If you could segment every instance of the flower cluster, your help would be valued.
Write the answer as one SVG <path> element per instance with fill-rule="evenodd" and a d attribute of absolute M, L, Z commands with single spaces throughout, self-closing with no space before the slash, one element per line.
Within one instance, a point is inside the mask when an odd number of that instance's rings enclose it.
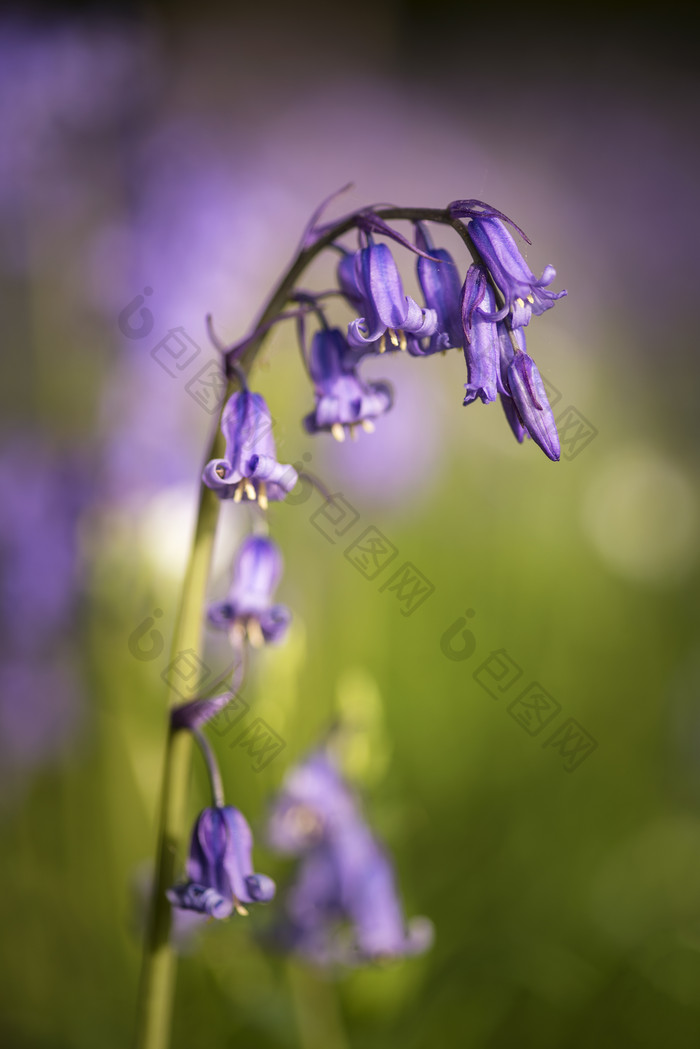
<path fill-rule="evenodd" d="M 405 923 L 390 860 L 366 824 L 356 800 L 325 747 L 290 772 L 271 810 L 268 829 L 269 842 L 278 852 L 300 858 L 295 880 L 286 894 L 283 919 L 276 935 L 283 946 L 318 964 L 344 963 L 354 964 L 420 953 L 430 945 L 433 927 L 422 917 Z"/>
<path fill-rule="evenodd" d="M 567 293 L 548 290 L 556 271 L 547 265 L 540 280 L 531 272 L 508 226 L 527 239 L 505 214 L 477 200 L 459 200 L 440 213 L 412 218 L 415 234 L 413 244 L 370 209 L 356 215 L 360 244 L 354 252 L 333 239 L 329 244 L 341 254 L 336 270 L 337 288 L 318 296 L 306 292 L 295 295 L 301 312 L 313 311 L 320 321 L 308 354 L 302 337 L 302 347 L 315 397 L 315 408 L 303 418 L 306 431 L 313 434 L 327 430 L 340 442 L 360 428 L 371 434 L 376 420 L 392 407 L 393 396 L 386 382 L 366 383 L 358 371 L 363 358 L 399 350 L 421 358 L 454 348 L 463 349 L 468 370 L 463 405 L 500 399 L 508 421 L 519 443 L 530 436 L 552 461 L 559 459 L 559 438 L 544 386 L 534 361 L 527 353 L 524 328 Z M 223 495 L 258 500 L 267 480 L 277 485 L 275 499 L 294 477 L 292 467 L 283 468 L 262 451 L 258 461 L 240 432 L 255 436 L 258 417 L 268 419 L 262 403 L 242 400 L 224 414 L 223 426 L 227 441 L 226 459 L 210 462 L 204 480 Z M 450 252 L 435 246 L 427 224 L 431 220 L 454 227 L 474 259 L 463 278 Z M 424 304 L 407 295 L 390 245 L 376 240 L 378 233 L 417 255 L 416 273 Z M 355 315 L 344 330 L 329 323 L 323 302 L 330 293 L 340 297 Z M 235 361 L 251 340 L 229 350 L 228 361 Z M 306 239 L 323 236 L 326 226 L 309 231 Z"/>
<path fill-rule="evenodd" d="M 499 396 L 509 423 L 519 442 L 528 434 L 551 460 L 557 461 L 561 454 L 556 426 L 540 374 L 533 360 L 526 352 L 524 327 L 528 325 L 533 314 L 541 315 L 567 292 L 553 293 L 546 288 L 556 276 L 554 268 L 548 265 L 539 281 L 531 272 L 506 225 L 511 220 L 478 201 L 458 201 L 449 206 L 450 213 L 458 218 L 469 217 L 467 232 L 481 259 L 469 268 L 461 296 L 461 309 L 464 334 L 464 348 L 469 380 L 466 386 L 465 405 L 478 399 L 487 404 Z"/>

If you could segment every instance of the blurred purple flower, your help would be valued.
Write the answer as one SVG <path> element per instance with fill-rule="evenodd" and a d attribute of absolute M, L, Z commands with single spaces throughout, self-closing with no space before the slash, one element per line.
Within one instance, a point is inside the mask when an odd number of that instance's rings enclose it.
<path fill-rule="evenodd" d="M 222 498 L 231 498 L 236 502 L 243 500 L 257 501 L 264 510 L 269 500 L 274 501 L 282 500 L 297 482 L 298 476 L 293 466 L 280 464 L 277 460 L 270 413 L 262 396 L 246 389 L 232 395 L 225 407 L 222 415 L 221 426 L 226 442 L 224 458 L 212 460 L 206 465 L 203 474 L 203 482 Z"/>
<path fill-rule="evenodd" d="M 362 382 L 356 370 L 359 360 L 359 353 L 351 349 L 343 333 L 338 329 L 320 329 L 313 337 L 309 362 L 309 371 L 315 384 L 316 400 L 315 410 L 305 417 L 304 426 L 307 432 L 314 433 L 323 430 L 330 431 L 339 442 L 345 440 L 345 426 L 349 427 L 352 437 L 357 423 L 369 434 L 374 428 L 371 420 L 388 411 L 392 404 L 392 389 L 384 382 L 369 384 Z"/>
<path fill-rule="evenodd" d="M 319 750 L 289 774 L 271 810 L 268 834 L 271 845 L 281 852 L 301 857 L 295 881 L 285 897 L 284 917 L 275 935 L 281 944 L 320 965 L 336 963 L 352 964 L 419 953 L 428 947 L 432 938 L 432 926 L 423 918 L 406 924 L 397 892 L 391 862 L 366 825 L 354 796 L 325 750 Z"/>
<path fill-rule="evenodd" d="M 142 121 L 153 92 L 157 61 L 148 32 L 114 20 L 83 23 L 70 19 L 53 21 L 50 26 L 19 17 L 0 23 L 0 141 L 0 209 L 10 223 L 18 217 L 35 224 L 38 216 L 52 227 L 67 229 L 79 213 L 90 214 L 103 199 L 96 191 L 100 174 L 115 170 L 112 147 L 121 145 L 131 123 Z M 25 264 L 15 240 L 10 262 Z"/>
<path fill-rule="evenodd" d="M 208 619 L 216 627 L 228 630 L 234 643 L 247 634 L 248 640 L 256 647 L 263 643 L 280 641 L 288 628 L 291 618 L 288 608 L 282 604 L 272 605 L 272 597 L 281 576 L 283 564 L 279 549 L 268 537 L 252 536 L 246 539 L 238 550 L 234 564 L 232 585 L 226 600 L 209 606 Z"/>
<path fill-rule="evenodd" d="M 0 660 L 0 765 L 3 780 L 24 774 L 29 770 L 61 755 L 68 747 L 81 728 L 83 717 L 83 693 L 82 684 L 70 661 L 63 656 L 47 657 L 45 653 L 36 653 L 32 657 L 27 653 L 25 658 L 10 655 Z"/>
<path fill-rule="evenodd" d="M 52 453 L 48 444 L 22 433 L 16 433 L 0 452 L 0 487 L 4 495 L 0 507 L 0 551 L 2 567 L 2 580 L 0 584 L 0 616 L 4 637 L 13 653 L 42 650 L 56 635 L 64 632 L 75 604 L 79 586 L 77 530 L 79 516 L 87 500 L 87 486 L 76 463 Z"/>
<path fill-rule="evenodd" d="M 81 718 L 82 694 L 70 647 L 81 586 L 77 529 L 89 496 L 89 487 L 77 459 L 55 453 L 48 442 L 18 431 L 0 451 L 0 487 L 4 495 L 0 508 L 0 750 L 2 770 L 7 774 L 34 766 L 61 752 L 77 730 Z"/>
<path fill-rule="evenodd" d="M 101 428 L 104 433 L 100 485 L 103 494 L 110 501 L 148 497 L 167 487 L 191 484 L 202 464 L 197 452 L 198 442 L 192 438 L 192 431 L 208 417 L 182 391 L 143 348 L 124 347 L 118 369 L 113 371 L 105 387 L 101 409 Z M 188 409 L 191 417 L 185 416 Z"/>
<path fill-rule="evenodd" d="M 244 904 L 270 901 L 275 893 L 275 884 L 267 875 L 253 873 L 251 857 L 253 842 L 249 825 L 240 811 L 231 806 L 205 808 L 195 822 L 187 865 L 188 882 L 168 890 L 168 898 L 175 907 L 199 912 L 218 919 L 229 917 L 234 909 L 241 914 L 247 914 Z"/>

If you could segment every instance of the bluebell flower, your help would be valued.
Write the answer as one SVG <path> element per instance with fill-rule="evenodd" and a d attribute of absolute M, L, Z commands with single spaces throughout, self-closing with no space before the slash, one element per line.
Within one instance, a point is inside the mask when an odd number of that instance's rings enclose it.
<path fill-rule="evenodd" d="M 360 346 L 353 343 L 352 350 L 358 362 L 365 355 L 403 350 L 412 355 L 424 355 L 419 342 L 413 334 L 389 329 L 373 341 L 363 342 Z M 361 282 L 358 276 L 358 264 L 360 260 L 360 253 L 345 252 L 337 267 L 337 278 L 340 289 L 347 303 L 360 314 L 366 311 L 365 296 Z"/>
<path fill-rule="evenodd" d="M 479 398 L 486 404 L 495 400 L 499 389 L 500 367 L 500 347 L 497 325 L 494 319 L 495 299 L 484 268 L 474 265 L 469 268 L 462 292 L 461 308 L 464 343 L 464 351 L 469 381 L 465 385 L 466 392 L 463 404 L 467 405 Z"/>
<path fill-rule="evenodd" d="M 222 498 L 232 498 L 236 502 L 243 500 L 257 501 L 263 510 L 267 508 L 268 502 L 282 500 L 298 481 L 298 475 L 291 465 L 280 464 L 277 460 L 270 413 L 262 396 L 245 389 L 232 395 L 222 413 L 221 428 L 226 441 L 224 458 L 209 461 L 203 472 L 203 482 Z"/>
<path fill-rule="evenodd" d="M 508 320 L 495 321 L 494 295 L 482 267 L 471 266 L 463 292 L 462 309 L 465 334 L 465 355 L 468 371 L 464 406 L 479 398 L 485 403 L 493 401 L 499 396 L 505 415 L 516 438 L 521 444 L 526 436 L 531 436 L 549 458 L 556 461 L 560 455 L 559 440 L 552 412 L 537 368 L 526 350 L 525 336 L 522 328 L 511 328 Z"/>
<path fill-rule="evenodd" d="M 364 294 L 358 280 L 356 272 L 356 256 L 360 253 L 350 252 L 344 250 L 337 267 L 336 275 L 341 292 L 350 306 L 359 311 L 363 310 Z"/>
<path fill-rule="evenodd" d="M 417 261 L 417 275 L 426 305 L 430 309 L 435 311 L 437 318 L 437 327 L 425 352 L 429 354 L 455 347 L 461 348 L 464 343 L 464 336 L 461 320 L 461 283 L 458 270 L 450 254 L 445 249 L 435 249 L 423 224 L 416 223 L 416 244 L 425 253 L 441 261 L 435 262 L 421 254 Z"/>
<path fill-rule="evenodd" d="M 346 426 L 353 435 L 358 424 L 367 432 L 372 432 L 374 428 L 372 421 L 391 407 L 393 398 L 391 388 L 384 382 L 368 384 L 361 380 L 356 369 L 359 362 L 359 354 L 351 349 L 341 330 L 324 328 L 314 334 L 309 361 L 309 370 L 315 385 L 316 403 L 315 410 L 304 418 L 305 429 L 311 434 L 323 430 L 330 431 L 338 441 L 344 440 Z"/>
<path fill-rule="evenodd" d="M 505 321 L 498 321 L 497 326 L 500 355 L 500 381 L 498 385 L 499 397 L 504 413 L 514 435 L 520 444 L 530 436 L 523 424 L 514 401 L 510 395 L 510 389 L 508 381 L 508 369 L 515 355 L 515 346 L 522 354 L 526 352 L 525 334 L 523 328 L 510 329 Z"/>
<path fill-rule="evenodd" d="M 263 536 L 250 536 L 243 543 L 237 553 L 234 564 L 232 585 L 226 600 L 211 605 L 208 612 L 209 621 L 216 627 L 228 630 L 234 641 L 247 635 L 249 641 L 257 648 L 265 642 L 275 642 L 282 639 L 290 623 L 291 615 L 287 606 L 272 603 L 272 597 L 281 576 L 283 564 L 279 550 L 272 540 Z"/>
<path fill-rule="evenodd" d="M 282 789 L 273 802 L 269 814 L 267 834 L 270 843 L 275 850 L 285 855 L 300 855 L 322 840 L 332 838 L 340 828 L 358 818 L 357 804 L 351 791 L 324 748 L 314 751 L 305 761 L 288 771 Z"/>
<path fill-rule="evenodd" d="M 241 812 L 232 806 L 205 808 L 195 822 L 187 864 L 188 882 L 170 888 L 166 894 L 171 903 L 178 908 L 196 911 L 217 919 L 226 918 L 235 910 L 241 914 L 247 914 L 245 904 L 270 901 L 275 893 L 275 884 L 269 876 L 253 873 L 251 857 L 253 842 L 250 827 Z"/>
<path fill-rule="evenodd" d="M 356 306 L 364 314 L 348 325 L 348 342 L 359 349 L 376 342 L 379 353 L 386 348 L 387 335 L 391 345 L 402 350 L 407 348 L 407 334 L 418 338 L 433 335 L 437 327 L 437 316 L 434 310 L 421 308 L 412 298 L 405 296 L 399 272 L 389 247 L 384 244 L 371 242 L 354 255 L 354 273 L 351 278 L 349 263 L 341 259 L 339 279 L 347 297 L 362 301 Z"/>
<path fill-rule="evenodd" d="M 320 965 L 339 963 L 352 964 L 418 953 L 428 947 L 432 937 L 432 926 L 424 918 L 405 923 L 391 862 L 366 824 L 354 796 L 325 750 L 317 751 L 289 774 L 270 815 L 269 840 L 278 851 L 301 857 L 296 878 L 285 899 L 285 918 L 277 934 L 283 945 Z"/>
<path fill-rule="evenodd" d="M 532 358 L 526 352 L 516 352 L 508 366 L 507 373 L 507 381 L 509 393 L 522 425 L 532 438 L 551 460 L 558 461 L 560 457 L 560 444 L 557 430 L 553 415 L 540 374 Z"/>
<path fill-rule="evenodd" d="M 468 223 L 468 232 L 484 263 L 487 267 L 496 285 L 504 296 L 505 305 L 497 314 L 498 320 L 510 313 L 512 328 L 527 325 L 533 313 L 538 316 L 553 306 L 555 301 L 566 295 L 566 290 L 558 293 L 547 290 L 547 286 L 554 280 L 557 271 L 548 265 L 539 281 L 529 268 L 513 237 L 502 220 L 495 217 L 475 217 Z"/>

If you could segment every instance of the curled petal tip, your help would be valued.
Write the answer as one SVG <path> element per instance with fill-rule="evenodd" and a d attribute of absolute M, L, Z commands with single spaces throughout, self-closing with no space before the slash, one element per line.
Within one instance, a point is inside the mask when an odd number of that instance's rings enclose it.
<path fill-rule="evenodd" d="M 255 874 L 245 877 L 245 883 L 252 902 L 268 902 L 274 898 L 276 890 L 275 882 L 270 877 L 260 874 Z"/>

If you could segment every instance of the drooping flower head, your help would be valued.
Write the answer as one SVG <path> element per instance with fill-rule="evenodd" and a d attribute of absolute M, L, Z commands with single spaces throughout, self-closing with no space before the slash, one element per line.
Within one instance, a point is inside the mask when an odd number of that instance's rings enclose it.
<path fill-rule="evenodd" d="M 422 223 L 416 223 L 416 244 L 424 252 L 433 258 L 428 258 L 421 254 L 417 261 L 417 275 L 427 307 L 435 312 L 437 317 L 437 329 L 430 339 L 428 347 L 424 352 L 429 354 L 455 347 L 462 347 L 464 338 L 461 321 L 460 299 L 461 291 L 459 272 L 450 254 L 445 249 L 435 249 L 428 234 Z"/>
<path fill-rule="evenodd" d="M 507 381 L 509 393 L 522 425 L 532 438 L 551 460 L 556 461 L 560 460 L 560 444 L 555 421 L 540 374 L 535 363 L 527 353 L 519 352 L 514 354 L 507 371 Z M 504 403 L 507 417 L 509 410 Z"/>
<path fill-rule="evenodd" d="M 407 349 L 406 335 L 413 335 L 418 338 L 433 335 L 437 327 L 437 316 L 434 310 L 421 308 L 412 298 L 404 295 L 403 286 L 393 255 L 386 244 L 371 242 L 354 254 L 354 276 L 350 277 L 349 262 L 341 261 L 342 272 L 338 276 L 349 298 L 361 299 L 362 315 L 348 325 L 348 342 L 359 349 L 377 341 L 379 353 L 385 348 L 387 334 L 392 345 L 401 349 Z"/>
<path fill-rule="evenodd" d="M 470 404 L 478 398 L 485 404 L 495 400 L 498 390 L 500 349 L 496 323 L 493 317 L 495 306 L 494 296 L 483 267 L 473 265 L 469 268 L 462 292 L 461 310 L 464 339 L 464 350 L 468 373 L 464 405 Z"/>
<path fill-rule="evenodd" d="M 226 599 L 209 607 L 208 620 L 216 627 L 227 630 L 235 637 L 247 634 L 249 640 L 256 648 L 264 642 L 275 642 L 282 639 L 290 623 L 291 615 L 287 606 L 272 603 L 272 597 L 281 576 L 283 564 L 279 549 L 270 538 L 262 536 L 250 536 L 243 543 L 237 553 L 234 564 L 232 586 Z"/>
<path fill-rule="evenodd" d="M 507 310 L 512 314 L 511 324 L 514 328 L 527 325 L 533 313 L 538 316 L 553 306 L 556 300 L 566 295 L 566 290 L 558 293 L 547 290 L 556 275 L 555 269 L 549 264 L 545 269 L 539 281 L 529 268 L 513 237 L 503 222 L 497 218 L 475 218 L 468 224 L 468 231 L 484 262 L 487 266 L 496 284 L 504 295 Z"/>
<path fill-rule="evenodd" d="M 241 812 L 232 806 L 205 808 L 195 822 L 187 864 L 188 882 L 168 889 L 167 897 L 174 906 L 184 909 L 197 911 L 218 919 L 229 917 L 234 909 L 241 914 L 247 914 L 244 904 L 270 901 L 275 893 L 275 884 L 267 875 L 253 873 L 251 857 L 253 842 L 250 827 Z"/>
<path fill-rule="evenodd" d="M 322 430 L 330 431 L 337 440 L 344 441 L 347 426 L 352 436 L 358 423 L 366 432 L 372 432 L 374 428 L 372 420 L 387 411 L 392 405 L 391 388 L 384 382 L 365 384 L 356 373 L 360 355 L 351 349 L 343 333 L 338 329 L 324 329 L 314 333 L 309 360 L 309 370 L 315 385 L 316 403 L 315 410 L 305 417 L 304 426 L 308 433 L 315 433 Z"/>
<path fill-rule="evenodd" d="M 280 464 L 277 460 L 270 413 L 262 396 L 245 389 L 232 395 L 222 413 L 221 428 L 226 441 L 224 458 L 211 460 L 203 471 L 203 482 L 222 498 L 232 498 L 237 502 L 244 500 L 257 501 L 264 510 L 269 500 L 281 501 L 297 482 L 299 476 L 291 465 Z"/>
<path fill-rule="evenodd" d="M 295 881 L 285 899 L 285 917 L 278 936 L 286 947 L 321 965 L 336 963 L 351 964 L 418 953 L 428 947 L 432 937 L 432 926 L 422 918 L 406 924 L 398 895 L 392 864 L 365 822 L 355 798 L 326 751 L 321 749 L 290 773 L 272 810 L 268 832 L 271 844 L 281 852 L 301 857 Z"/>
<path fill-rule="evenodd" d="M 364 294 L 357 277 L 356 257 L 357 253 L 342 249 L 343 253 L 337 267 L 336 274 L 339 286 L 342 293 L 349 305 L 358 311 L 362 311 L 364 304 Z"/>
<path fill-rule="evenodd" d="M 532 358 L 526 352 L 525 334 L 522 327 L 512 327 L 509 318 L 496 321 L 495 300 L 486 272 L 482 267 L 473 265 L 468 272 L 462 295 L 462 315 L 465 337 L 465 356 L 468 372 L 464 405 L 468 405 L 478 398 L 488 404 L 499 396 L 507 419 L 516 438 L 521 443 L 526 436 L 531 436 L 551 460 L 559 460 L 559 442 L 556 426 L 541 378 Z"/>
<path fill-rule="evenodd" d="M 553 306 L 555 301 L 567 294 L 566 290 L 556 293 L 546 290 L 557 274 L 552 266 L 547 266 L 539 280 L 532 273 L 507 226 L 512 226 L 529 245 L 529 239 L 515 223 L 501 212 L 489 205 L 477 200 L 460 200 L 450 203 L 448 210 L 454 218 L 469 218 L 468 232 L 473 242 L 496 285 L 504 296 L 505 305 L 494 318 L 499 320 L 511 313 L 511 326 L 515 328 L 527 325 L 533 313 L 538 316 Z"/>

